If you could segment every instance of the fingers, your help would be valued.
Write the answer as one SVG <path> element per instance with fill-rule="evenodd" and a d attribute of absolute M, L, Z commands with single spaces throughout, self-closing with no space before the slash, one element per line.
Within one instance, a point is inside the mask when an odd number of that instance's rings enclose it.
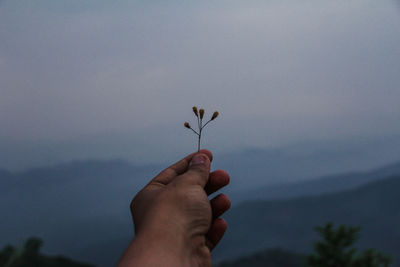
<path fill-rule="evenodd" d="M 212 172 L 209 177 L 209 179 L 205 187 L 205 192 L 206 190 L 207 195 L 211 195 L 213 193 L 217 191 L 223 187 L 229 184 L 230 179 L 229 174 L 225 171 L 221 170 L 217 170 L 217 171 Z"/>
<path fill-rule="evenodd" d="M 214 248 L 219 242 L 222 238 L 227 228 L 227 224 L 225 220 L 221 218 L 217 218 L 220 216 L 230 208 L 231 204 L 230 200 L 227 196 L 223 194 L 219 194 L 219 195 L 212 199 L 210 202 L 212 210 L 213 221 L 209 230 L 206 236 L 206 244 L 211 252 Z"/>
<path fill-rule="evenodd" d="M 187 170 L 184 174 L 181 175 L 179 181 L 184 181 L 188 183 L 198 185 L 204 188 L 208 181 L 208 180 L 210 173 L 210 160 L 208 156 L 206 154 L 198 153 L 192 157 Z"/>
<path fill-rule="evenodd" d="M 198 152 L 196 152 L 191 154 L 164 170 L 153 179 L 150 183 L 155 182 L 160 183 L 166 185 L 172 181 L 175 177 L 180 175 L 187 171 L 187 170 L 192 159 L 194 155 L 198 154 Z M 201 152 L 200 153 L 205 155 L 208 157 L 209 161 L 212 161 L 213 157 L 212 153 L 208 150 L 204 149 L 199 151 Z"/>
<path fill-rule="evenodd" d="M 213 221 L 209 231 L 206 235 L 206 244 L 208 248 L 212 251 L 222 238 L 227 228 L 227 224 L 225 220 L 221 218 L 219 218 Z"/>
<path fill-rule="evenodd" d="M 230 199 L 224 194 L 219 194 L 219 195 L 212 199 L 210 202 L 212 210 L 212 216 L 214 219 L 219 217 L 220 216 L 230 208 L 231 204 Z"/>
<path fill-rule="evenodd" d="M 224 194 L 220 194 L 211 200 L 210 202 L 212 210 L 213 221 L 209 230 L 206 236 L 206 244 L 211 252 L 214 248 L 219 242 L 222 238 L 227 228 L 227 224 L 225 220 L 221 218 L 217 218 L 220 216 L 230 208 L 231 203 L 228 197 Z"/>

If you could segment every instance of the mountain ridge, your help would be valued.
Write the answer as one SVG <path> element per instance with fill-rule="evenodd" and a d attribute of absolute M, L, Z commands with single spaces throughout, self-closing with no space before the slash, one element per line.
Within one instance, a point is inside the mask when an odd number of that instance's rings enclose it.
<path fill-rule="evenodd" d="M 245 201 L 250 200 L 269 200 L 276 199 L 293 198 L 303 196 L 317 195 L 341 191 L 358 187 L 373 181 L 383 179 L 393 175 L 400 174 L 400 162 L 396 162 L 381 167 L 377 169 L 373 169 L 368 171 L 362 171 L 329 175 L 303 181 L 267 186 L 263 186 L 244 192 L 232 192 L 237 198 Z"/>
<path fill-rule="evenodd" d="M 400 175 L 365 184 L 355 189 L 318 196 L 305 196 L 292 199 L 278 200 L 251 201 L 245 202 L 233 208 L 225 217 L 229 224 L 228 232 L 215 252 L 214 257 L 218 260 L 241 256 L 255 251 L 278 246 L 301 253 L 309 252 L 312 242 L 316 237 L 312 230 L 313 226 L 322 225 L 329 221 L 339 224 L 362 225 L 362 236 L 359 243 L 361 248 L 373 247 L 393 255 L 400 255 L 400 196 Z M 252 231 L 244 232 L 243 229 L 252 229 Z M 378 219 L 385 216 L 385 220 Z"/>
<path fill-rule="evenodd" d="M 33 235 L 41 237 L 45 241 L 44 252 L 51 254 L 61 254 L 87 262 L 96 263 L 100 266 L 109 266 L 113 264 L 134 234 L 129 209 L 129 204 L 134 195 L 155 175 L 160 171 L 160 166 L 140 167 L 125 162 L 115 161 L 105 164 L 93 161 L 61 165 L 50 169 L 43 168 L 9 176 L 8 171 L 6 177 L 0 177 L 0 214 L 8 214 L 2 218 L 2 228 L 0 228 L 1 246 L 23 240 Z M 233 218 L 228 230 L 227 237 L 229 239 L 229 231 L 235 223 Z M 108 250 L 108 256 L 98 252 Z M 76 242 L 75 236 L 79 236 L 80 242 Z M 225 216 L 229 219 L 231 211 Z M 265 249 L 267 246 L 258 248 Z M 234 211 L 236 206 L 232 206 Z"/>

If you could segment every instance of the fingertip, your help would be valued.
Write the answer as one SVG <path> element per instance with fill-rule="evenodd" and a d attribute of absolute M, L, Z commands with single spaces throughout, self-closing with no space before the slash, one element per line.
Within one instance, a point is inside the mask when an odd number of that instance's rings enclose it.
<path fill-rule="evenodd" d="M 191 158 L 187 172 L 181 175 L 181 176 L 185 178 L 184 180 L 190 183 L 199 185 L 204 188 L 208 181 L 210 173 L 210 161 L 208 155 L 201 153 L 197 153 Z"/>
<path fill-rule="evenodd" d="M 189 164 L 189 168 L 193 167 L 198 165 L 206 167 L 209 166 L 210 161 L 208 155 L 207 155 L 203 153 L 198 153 L 193 156 Z"/>
<path fill-rule="evenodd" d="M 225 233 L 228 227 L 228 225 L 225 219 L 221 218 L 218 218 L 214 220 L 212 227 L 213 230 L 218 236 L 220 240 Z M 218 243 L 219 239 L 218 241 L 215 243 Z"/>
<path fill-rule="evenodd" d="M 223 214 L 228 210 L 229 210 L 231 206 L 231 202 L 228 196 L 222 193 L 218 195 L 211 200 L 210 201 L 212 210 L 213 218 L 217 218 Z"/>
<path fill-rule="evenodd" d="M 208 195 L 210 195 L 217 191 L 226 186 L 230 183 L 230 179 L 229 175 L 226 171 L 222 170 L 217 170 L 210 173 L 210 175 L 209 180 L 207 184 L 205 189 Z"/>
<path fill-rule="evenodd" d="M 229 197 L 225 194 L 221 193 L 220 196 L 223 200 L 224 198 L 226 210 L 229 210 L 231 207 L 231 201 Z"/>
<path fill-rule="evenodd" d="M 201 149 L 198 153 L 204 154 L 207 155 L 207 156 L 209 159 L 211 163 L 213 159 L 213 155 L 211 151 L 207 149 Z"/>
<path fill-rule="evenodd" d="M 217 218 L 214 223 L 217 224 L 220 229 L 224 229 L 224 233 L 227 230 L 228 226 L 228 225 L 225 219 L 223 218 Z"/>
<path fill-rule="evenodd" d="M 230 182 L 230 175 L 224 170 L 216 170 L 218 171 L 214 171 L 220 176 L 221 182 L 222 184 L 223 182 L 224 186 L 228 185 Z"/>
<path fill-rule="evenodd" d="M 214 249 L 215 247 L 220 241 L 224 235 L 228 227 L 227 222 L 222 218 L 218 218 L 213 221 L 213 222 L 208 233 L 207 234 L 207 246 L 209 247 L 210 251 Z"/>

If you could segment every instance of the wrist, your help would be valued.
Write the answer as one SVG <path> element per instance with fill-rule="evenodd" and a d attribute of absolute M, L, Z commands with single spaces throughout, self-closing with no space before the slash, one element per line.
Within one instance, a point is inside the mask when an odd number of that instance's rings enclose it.
<path fill-rule="evenodd" d="M 168 254 L 171 258 L 175 258 L 179 259 L 180 265 L 175 266 L 189 266 L 193 267 L 198 266 L 211 266 L 211 257 L 210 250 L 206 245 L 205 231 L 198 229 L 202 229 L 197 225 L 188 223 L 177 214 L 174 214 L 175 221 L 165 217 L 160 220 L 152 220 L 152 222 L 156 221 L 163 222 L 162 224 L 158 223 L 152 224 L 151 222 L 144 225 L 147 225 L 138 231 L 136 238 L 138 242 L 146 242 L 153 245 L 150 246 L 159 253 Z"/>
<path fill-rule="evenodd" d="M 173 267 L 180 266 L 192 266 L 190 263 L 190 254 L 191 254 L 184 237 L 174 234 L 164 230 L 163 232 L 162 231 L 151 231 L 143 231 L 137 234 L 122 257 L 117 267 L 140 266 L 148 267 L 157 266 Z"/>

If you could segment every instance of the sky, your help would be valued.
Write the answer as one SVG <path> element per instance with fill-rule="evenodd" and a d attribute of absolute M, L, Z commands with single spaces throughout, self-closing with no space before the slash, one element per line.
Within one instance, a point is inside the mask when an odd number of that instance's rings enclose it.
<path fill-rule="evenodd" d="M 270 148 L 303 141 L 342 139 L 364 136 L 382 136 L 400 134 L 400 1 L 390 0 L 375 1 L 371 0 L 337 1 L 322 0 L 218 1 L 124 1 L 87 0 L 83 1 L 49 0 L 26 1 L 0 0 L 0 168 L 18 169 L 84 158 L 125 158 L 136 162 L 169 161 L 173 157 L 186 154 L 196 149 L 196 137 L 182 126 L 185 121 L 195 122 L 191 107 L 195 105 L 205 108 L 207 117 L 216 109 L 222 115 L 204 132 L 204 146 L 220 153 L 248 147 Z"/>

